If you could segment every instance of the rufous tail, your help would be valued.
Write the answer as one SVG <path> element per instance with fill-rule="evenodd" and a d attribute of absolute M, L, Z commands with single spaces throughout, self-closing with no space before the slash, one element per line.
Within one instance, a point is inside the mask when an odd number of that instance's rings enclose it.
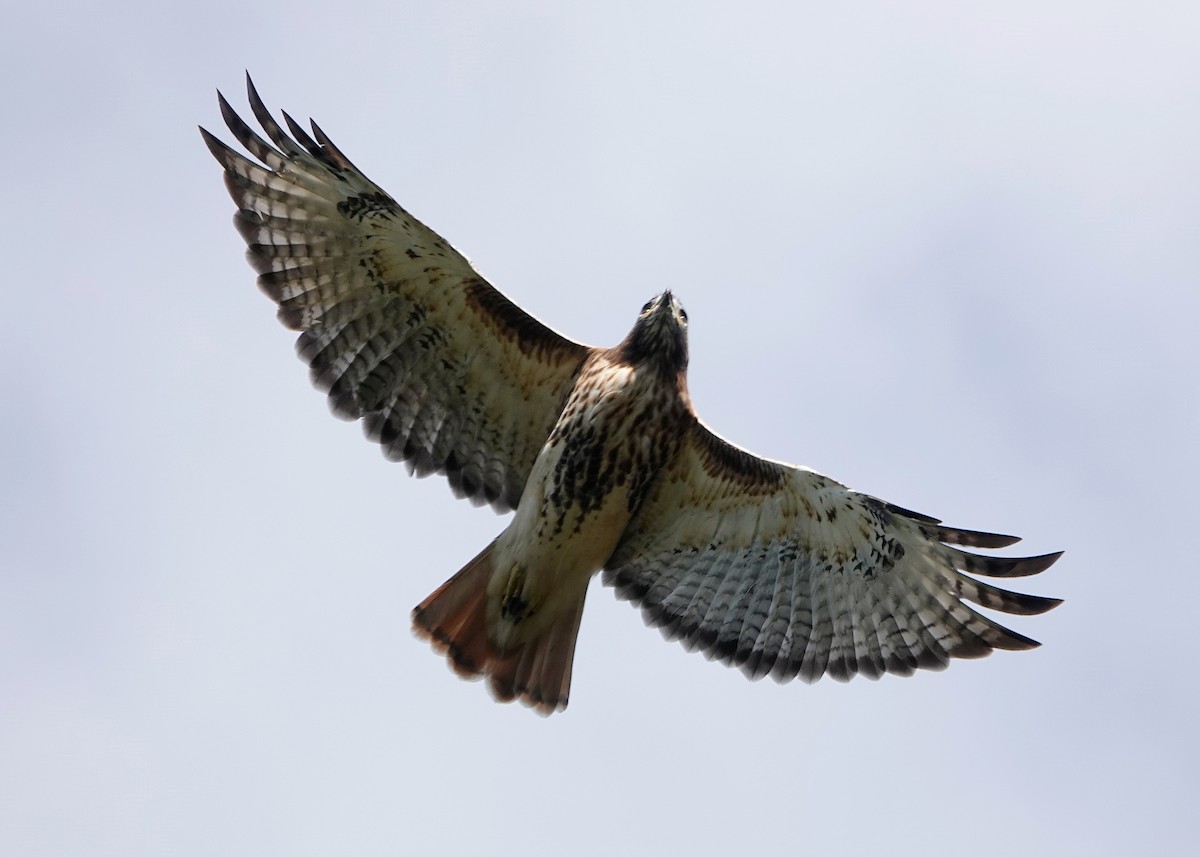
<path fill-rule="evenodd" d="M 464 678 L 475 679 L 487 675 L 493 695 L 501 702 L 521 701 L 544 716 L 565 709 L 568 701 L 574 653 L 586 592 L 581 595 L 574 607 L 564 610 L 543 633 L 510 650 L 499 652 L 489 639 L 487 624 L 487 588 L 492 569 L 493 542 L 456 574 L 431 594 L 412 611 L 413 629 L 417 635 L 430 641 L 435 650 L 445 655 L 456 672 Z"/>

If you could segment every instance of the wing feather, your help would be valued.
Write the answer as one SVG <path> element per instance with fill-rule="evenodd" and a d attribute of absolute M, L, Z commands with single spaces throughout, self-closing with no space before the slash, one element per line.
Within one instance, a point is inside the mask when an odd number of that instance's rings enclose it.
<path fill-rule="evenodd" d="M 770 581 L 770 600 L 756 625 L 748 623 L 743 630 L 739 648 L 749 652 L 740 667 L 753 679 L 758 679 L 770 672 L 780 654 L 784 652 L 786 638 L 792 622 L 793 572 L 787 540 L 776 540 L 773 545 L 766 576 Z"/>
<path fill-rule="evenodd" d="M 696 420 L 688 426 L 679 457 L 656 481 L 606 566 L 603 580 L 643 608 L 647 621 L 690 648 L 740 668 L 754 679 L 768 674 L 781 681 L 799 677 L 810 682 L 825 674 L 839 680 L 944 668 L 952 657 L 980 657 L 997 648 L 1022 649 L 1038 645 L 969 607 L 965 601 L 1002 612 L 1026 615 L 1049 611 L 1059 600 L 1006 591 L 968 576 L 1014 577 L 1039 573 L 1060 557 L 1058 553 L 1026 558 L 987 557 L 949 546 L 998 547 L 1015 543 L 1015 537 L 942 526 L 939 520 L 865 496 L 810 470 L 760 458 L 729 444 Z"/>
<path fill-rule="evenodd" d="M 220 111 L 232 135 L 255 160 L 245 157 L 201 128 L 204 141 L 225 170 L 226 187 L 238 208 L 235 221 L 262 290 L 277 303 L 280 322 L 301 334 L 296 347 L 337 416 L 363 420 L 367 436 L 381 444 L 388 458 L 405 461 L 415 474 L 445 473 L 456 493 L 503 510 L 516 507 L 534 459 L 551 431 L 589 349 L 554 332 L 493 289 L 464 258 L 361 173 L 314 122 L 311 135 L 285 112 L 282 126 L 272 116 L 247 77 L 248 103 L 266 138 L 242 120 L 219 93 Z"/>

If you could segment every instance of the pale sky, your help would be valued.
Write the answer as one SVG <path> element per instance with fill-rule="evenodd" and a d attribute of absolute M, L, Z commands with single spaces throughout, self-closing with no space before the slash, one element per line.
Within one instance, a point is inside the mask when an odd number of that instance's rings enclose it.
<path fill-rule="evenodd" d="M 1200 420 L 1200 7 L 1193 3 L 498 3 L 216 3 L 182 11 L 133 2 L 9 9 L 0 35 L 5 163 L 0 510 L 0 855 L 65 855 L 723 854 L 1108 855 L 1183 853 L 1193 846 L 1200 777 L 1200 701 L 1193 650 Z M 579 640 L 570 709 L 549 719 L 491 701 L 484 685 L 462 682 L 409 629 L 408 611 L 504 527 L 505 519 L 455 499 L 441 478 L 414 480 L 328 411 L 245 262 L 220 173 L 194 126 L 223 135 L 214 88 L 245 112 L 244 68 L 271 107 L 314 118 L 365 172 L 472 259 L 495 286 L 558 330 L 590 344 L 618 342 L 647 298 L 671 287 L 690 312 L 692 398 L 708 424 L 758 453 L 812 466 L 856 488 L 959 526 L 1024 535 L 1013 555 L 1067 550 L 1055 568 L 1014 588 L 1067 599 L 1057 611 L 1005 623 L 1045 645 L 906 678 L 776 686 L 684 652 L 594 581 Z"/>

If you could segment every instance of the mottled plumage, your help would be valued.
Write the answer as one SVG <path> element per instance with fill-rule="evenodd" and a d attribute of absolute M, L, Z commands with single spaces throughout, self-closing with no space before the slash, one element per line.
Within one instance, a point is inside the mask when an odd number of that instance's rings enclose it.
<path fill-rule="evenodd" d="M 280 321 L 300 332 L 297 348 L 338 416 L 363 420 L 367 435 L 417 474 L 444 473 L 457 493 L 515 515 L 497 539 L 413 611 L 414 626 L 466 677 L 487 676 L 497 699 L 519 699 L 546 714 L 567 705 L 575 643 L 589 579 L 598 572 L 667 636 L 757 676 L 845 679 L 944 667 L 950 659 L 1038 645 L 968 607 L 963 600 L 1012 614 L 1041 613 L 1060 602 L 1001 590 L 967 575 L 1014 577 L 1041 572 L 1060 555 L 992 559 L 953 547 L 998 548 L 1017 538 L 958 529 L 851 490 L 807 468 L 762 459 L 720 438 L 697 419 L 687 393 L 687 315 L 669 291 L 646 303 L 629 335 L 616 348 L 589 348 L 551 331 L 488 285 L 465 259 L 357 170 L 314 123 L 311 136 L 284 113 L 290 136 L 274 121 L 248 81 L 251 109 L 271 142 L 258 136 L 220 97 L 224 121 L 257 164 L 200 129 L 221 166 L 260 286 L 278 305 Z"/>

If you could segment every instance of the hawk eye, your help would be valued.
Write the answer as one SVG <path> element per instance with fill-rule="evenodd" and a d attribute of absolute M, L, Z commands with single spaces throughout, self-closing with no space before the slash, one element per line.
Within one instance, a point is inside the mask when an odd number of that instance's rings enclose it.
<path fill-rule="evenodd" d="M 644 313 L 649 311 L 653 304 L 653 301 L 647 301 L 640 312 Z"/>
<path fill-rule="evenodd" d="M 681 307 L 678 314 L 680 322 L 685 325 L 688 323 L 688 316 L 686 311 Z"/>

